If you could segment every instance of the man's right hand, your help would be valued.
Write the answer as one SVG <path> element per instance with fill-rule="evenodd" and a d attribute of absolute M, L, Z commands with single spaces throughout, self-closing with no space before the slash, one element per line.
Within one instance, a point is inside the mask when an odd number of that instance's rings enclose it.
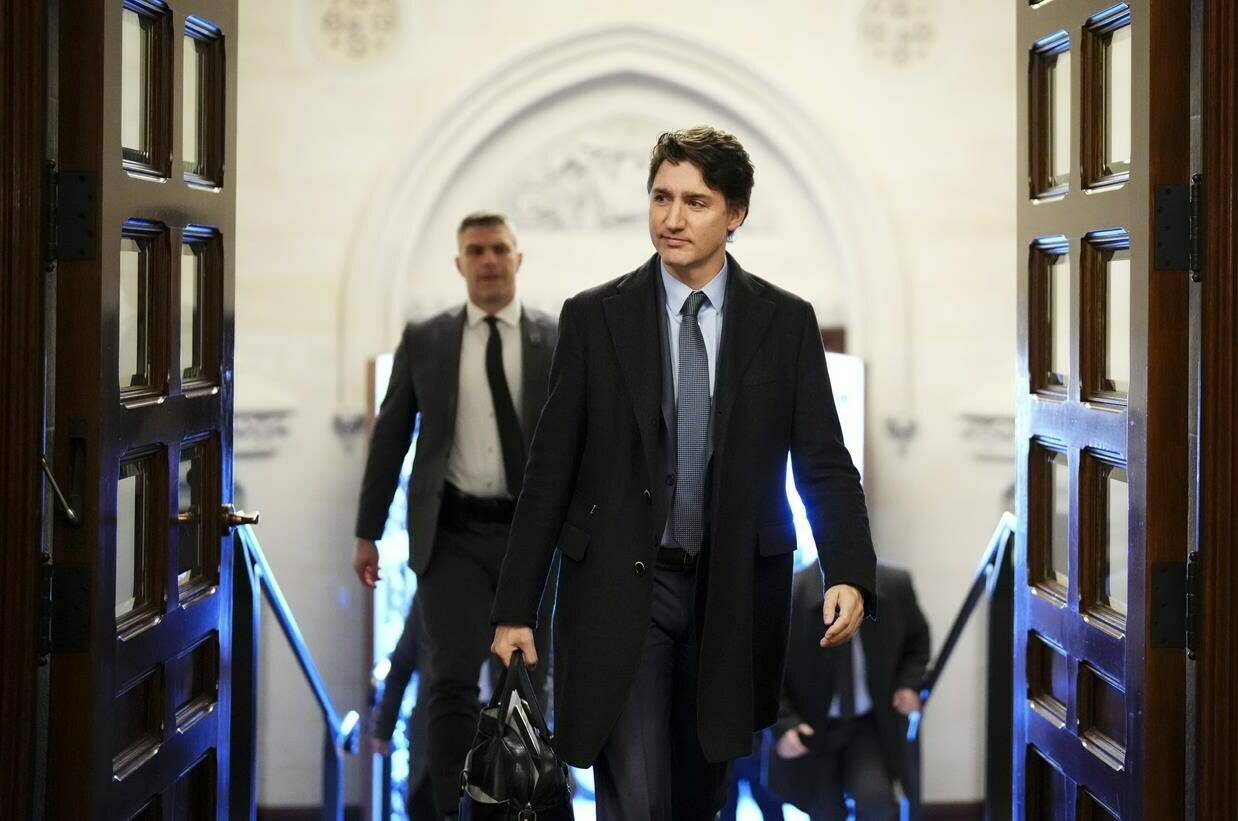
<path fill-rule="evenodd" d="M 776 751 L 780 758 L 793 759 L 801 757 L 809 752 L 808 748 L 803 743 L 802 736 L 810 736 L 814 734 L 813 727 L 801 722 L 798 726 L 785 732 L 779 739 L 776 746 Z"/>
<path fill-rule="evenodd" d="M 496 626 L 495 636 L 490 651 L 501 660 L 505 667 L 509 666 L 512 653 L 518 649 L 522 651 L 526 664 L 531 668 L 536 667 L 538 660 L 534 639 L 533 629 L 523 625 L 501 625 Z"/>
<path fill-rule="evenodd" d="M 379 554 L 376 544 L 372 541 L 365 539 L 357 539 L 352 562 L 353 568 L 362 584 L 370 588 L 374 588 L 381 577 L 379 573 Z"/>

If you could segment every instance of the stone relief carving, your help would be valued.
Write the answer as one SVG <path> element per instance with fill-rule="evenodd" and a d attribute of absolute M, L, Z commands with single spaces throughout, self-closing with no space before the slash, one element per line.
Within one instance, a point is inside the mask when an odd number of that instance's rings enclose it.
<path fill-rule="evenodd" d="M 970 412 L 963 412 L 960 416 L 962 424 L 962 438 L 970 447 L 973 459 L 982 462 L 1014 463 L 1015 453 L 1015 420 L 1013 415 Z"/>
<path fill-rule="evenodd" d="M 860 20 L 860 33 L 872 57 L 877 61 L 898 69 L 906 69 L 924 61 L 928 56 L 936 34 L 932 15 L 925 0 L 869 0 L 862 10 Z"/>
<path fill-rule="evenodd" d="M 655 123 L 636 117 L 621 117 L 611 119 L 547 143 L 543 149 L 516 166 L 527 170 L 513 177 L 502 199 L 507 210 L 521 229 L 549 230 L 610 229 L 642 224 L 648 215 L 642 183 L 647 172 L 649 135 L 660 131 Z"/>
<path fill-rule="evenodd" d="M 400 0 L 317 0 L 313 9 L 317 25 L 313 28 L 314 47 L 325 56 L 338 63 L 357 65 L 374 62 L 390 50 L 399 32 L 401 15 Z"/>
<path fill-rule="evenodd" d="M 502 206 L 520 228 L 547 231 L 628 229 L 632 226 L 643 226 L 648 216 L 647 195 L 643 185 L 647 177 L 651 136 L 662 132 L 664 125 L 633 113 L 604 119 L 547 141 L 536 151 L 513 165 L 524 172 L 513 175 L 501 199 Z M 759 209 L 744 223 L 745 234 L 760 232 L 769 219 L 768 210 Z"/>

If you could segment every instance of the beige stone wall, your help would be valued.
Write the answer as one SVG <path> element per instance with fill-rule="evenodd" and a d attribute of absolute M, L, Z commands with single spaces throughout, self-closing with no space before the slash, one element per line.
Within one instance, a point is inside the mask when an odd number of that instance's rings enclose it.
<path fill-rule="evenodd" d="M 364 359 L 396 343 L 400 320 L 462 300 L 462 286 L 451 264 L 451 227 L 462 209 L 496 204 L 529 215 L 521 294 L 552 312 L 566 295 L 634 267 L 651 252 L 641 217 L 640 152 L 659 129 L 709 118 L 741 134 L 758 162 L 752 219 L 731 249 L 747 267 L 812 299 L 824 321 L 846 323 L 869 372 L 866 479 L 879 553 L 911 567 L 938 646 L 1013 481 L 1011 450 L 1015 340 L 1015 76 L 1012 4 L 957 0 L 831 0 L 827 2 L 578 2 L 464 3 L 265 0 L 241 5 L 239 79 L 237 322 L 238 483 L 245 505 L 263 510 L 262 542 L 341 707 L 360 707 L 365 690 L 360 591 L 348 568 L 355 497 L 365 447 L 355 428 L 364 403 Z M 321 730 L 311 702 L 272 624 L 265 630 L 259 730 L 261 804 L 306 804 L 317 800 Z M 926 797 L 939 801 L 976 800 L 982 793 L 983 630 L 972 628 L 965 638 L 925 720 Z M 577 169 L 554 145 L 586 152 L 587 180 L 562 188 L 555 169 Z"/>

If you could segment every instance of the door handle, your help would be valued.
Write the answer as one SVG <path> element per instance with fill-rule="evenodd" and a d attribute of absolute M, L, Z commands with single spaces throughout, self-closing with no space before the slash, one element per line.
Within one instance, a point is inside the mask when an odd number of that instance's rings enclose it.
<path fill-rule="evenodd" d="M 229 532 L 238 526 L 245 525 L 258 525 L 260 518 L 260 511 L 255 511 L 251 514 L 241 510 L 236 510 L 233 504 L 224 504 L 221 509 L 224 529 Z"/>

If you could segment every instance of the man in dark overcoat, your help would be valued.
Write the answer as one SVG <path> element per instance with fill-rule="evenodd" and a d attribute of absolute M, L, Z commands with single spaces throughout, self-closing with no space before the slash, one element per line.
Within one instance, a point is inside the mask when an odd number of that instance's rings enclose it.
<path fill-rule="evenodd" d="M 735 137 L 707 126 L 661 135 L 652 153 L 648 181 L 650 234 L 657 254 L 627 275 L 574 296 L 562 308 L 549 395 L 535 434 L 490 620 L 496 625 L 492 651 L 506 662 L 516 647 L 536 661 L 533 627 L 555 548 L 562 554 L 554 622 L 557 753 L 570 764 L 595 767 L 599 819 L 712 819 L 725 797 L 727 764 L 751 750 L 753 732 L 775 722 L 789 622 L 795 532 L 785 491 L 787 454 L 821 554 L 824 573 L 823 644 L 844 643 L 873 609 L 874 555 L 860 479 L 843 441 L 816 317 L 809 303 L 745 271 L 725 244 L 747 215 L 754 174 L 748 155 Z"/>

